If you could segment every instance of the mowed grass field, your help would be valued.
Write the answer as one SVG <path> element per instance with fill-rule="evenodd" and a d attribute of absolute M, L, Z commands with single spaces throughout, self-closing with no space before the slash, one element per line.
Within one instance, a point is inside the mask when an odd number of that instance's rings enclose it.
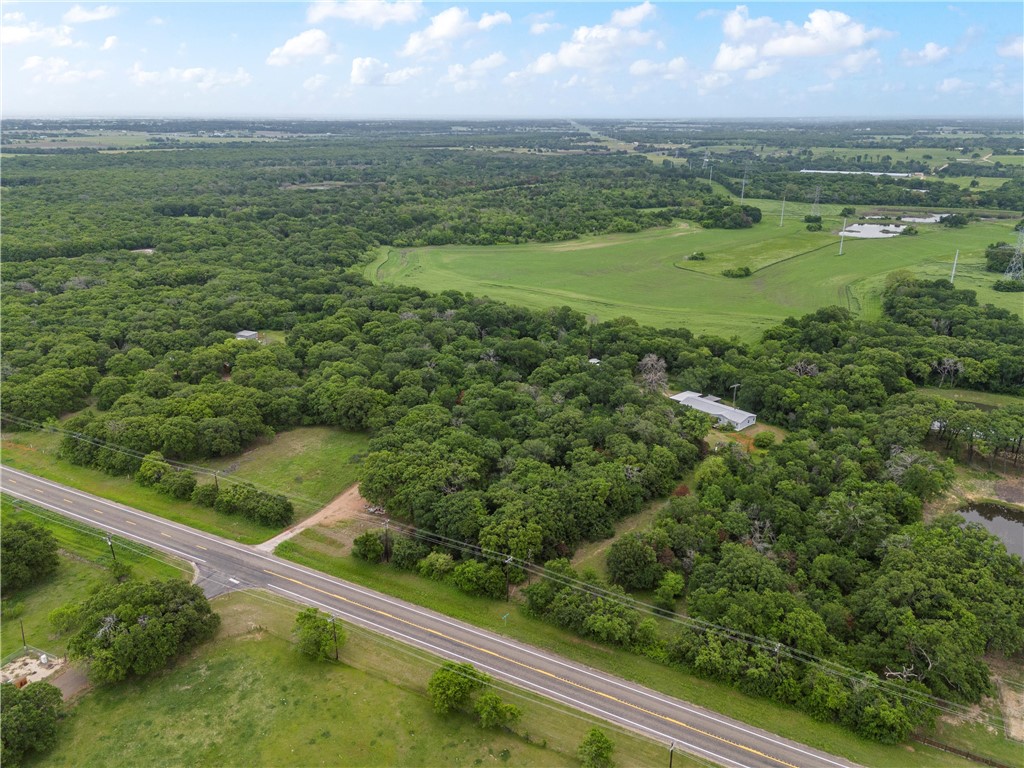
<path fill-rule="evenodd" d="M 906 268 L 924 279 L 948 278 L 958 248 L 957 287 L 975 289 L 980 303 L 991 303 L 1020 314 L 1024 308 L 1020 294 L 999 293 L 990 288 L 997 275 L 985 271 L 984 247 L 997 241 L 1015 242 L 1014 219 L 975 222 L 958 230 L 937 225 L 917 225 L 920 235 L 870 240 L 846 237 L 839 256 L 841 220 L 838 206 L 822 206 L 823 232 L 807 232 L 803 219 L 810 205 L 787 203 L 782 227 L 780 201 L 750 200 L 764 211 L 762 223 L 748 230 L 705 230 L 690 222 L 639 233 L 589 237 L 570 242 L 487 247 L 453 246 L 402 249 L 383 248 L 363 272 L 372 281 L 408 284 L 436 291 L 454 289 L 536 308 L 566 305 L 604 321 L 625 315 L 658 327 L 686 327 L 693 331 L 752 340 L 788 316 L 799 316 L 824 306 L 841 305 L 869 318 L 880 314 L 880 295 L 887 273 Z M 754 274 L 740 279 L 721 276 L 722 269 L 747 265 Z M 704 252 L 706 261 L 686 260 L 694 252 Z"/>
<path fill-rule="evenodd" d="M 171 668 L 144 680 L 93 690 L 69 711 L 53 751 L 28 764 L 34 766 L 364 766 L 576 766 L 575 750 L 590 727 L 601 726 L 617 746 L 613 754 L 618 765 L 655 765 L 667 759 L 667 745 L 656 744 L 532 697 L 500 687 L 498 694 L 521 707 L 525 715 L 514 731 L 481 729 L 470 715 L 437 716 L 426 694 L 426 683 L 439 661 L 350 627 L 339 664 L 310 662 L 296 652 L 289 632 L 299 607 L 262 594 L 236 593 L 215 599 L 212 604 L 223 620 L 217 637 Z M 680 765 L 698 765 L 677 754 Z"/>

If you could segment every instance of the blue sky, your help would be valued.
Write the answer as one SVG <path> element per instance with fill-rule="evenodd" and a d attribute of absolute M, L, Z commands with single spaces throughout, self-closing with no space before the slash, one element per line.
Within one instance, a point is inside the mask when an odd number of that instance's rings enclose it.
<path fill-rule="evenodd" d="M 4 116 L 142 116 L 368 118 L 377 117 L 928 117 L 1021 117 L 1024 9 L 1021 3 L 829 3 L 578 2 L 568 3 L 480 2 L 444 3 L 343 0 L 335 2 L 151 2 L 87 4 L 4 1 L 2 24 L 2 111 Z"/>

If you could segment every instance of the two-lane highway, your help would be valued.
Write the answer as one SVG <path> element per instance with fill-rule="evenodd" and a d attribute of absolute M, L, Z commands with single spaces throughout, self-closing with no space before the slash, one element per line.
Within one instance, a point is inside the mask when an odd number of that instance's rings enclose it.
<path fill-rule="evenodd" d="M 636 731 L 704 759 L 726 766 L 758 768 L 847 767 L 852 763 L 653 690 L 423 608 L 326 575 L 241 544 L 209 534 L 4 466 L 0 487 L 7 494 L 110 533 L 139 542 L 194 564 L 200 580 L 211 577 L 215 586 L 208 594 L 228 588 L 259 588 L 329 612 L 352 623 L 446 658 L 470 663 L 496 678 Z"/>

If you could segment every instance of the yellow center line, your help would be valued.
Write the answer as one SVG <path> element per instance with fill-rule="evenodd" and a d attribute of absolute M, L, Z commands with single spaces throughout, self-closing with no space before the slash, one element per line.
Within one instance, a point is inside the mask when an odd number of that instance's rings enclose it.
<path fill-rule="evenodd" d="M 540 668 L 529 665 L 491 650 L 474 645 L 431 628 L 420 625 L 398 616 L 286 576 L 264 569 L 266 573 L 342 601 L 387 618 L 493 657 L 535 673 L 558 681 L 686 729 L 789 768 L 799 768 L 794 765 L 755 749 L 704 730 L 663 714 L 653 711 L 574 681 Z"/>
<path fill-rule="evenodd" d="M 138 524 L 137 523 L 131 520 L 126 519 L 126 520 L 123 521 L 126 523 L 134 526 Z"/>
<path fill-rule="evenodd" d="M 169 538 L 173 538 L 171 535 L 161 531 L 160 534 L 162 536 Z"/>
<path fill-rule="evenodd" d="M 203 550 L 207 550 L 207 547 L 200 545 L 197 544 L 196 547 Z"/>
<path fill-rule="evenodd" d="M 17 484 L 17 480 L 16 480 L 12 478 L 8 478 L 7 481 L 8 482 L 12 484 Z"/>
<path fill-rule="evenodd" d="M 92 509 L 92 512 L 102 515 L 104 514 L 103 511 L 102 511 L 98 509 Z"/>

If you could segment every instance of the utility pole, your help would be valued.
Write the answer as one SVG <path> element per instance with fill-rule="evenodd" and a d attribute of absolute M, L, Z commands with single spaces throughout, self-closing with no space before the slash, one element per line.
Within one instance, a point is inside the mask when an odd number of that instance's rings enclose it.
<path fill-rule="evenodd" d="M 109 535 L 105 535 L 105 540 L 108 545 L 109 546 L 113 561 L 116 562 L 116 554 L 112 544 L 112 541 Z"/>
<path fill-rule="evenodd" d="M 19 619 L 19 622 L 21 630 L 21 634 L 23 642 L 23 649 L 27 648 L 27 644 L 25 636 L 23 621 Z"/>
<path fill-rule="evenodd" d="M 670 745 L 669 756 L 669 768 L 672 768 L 673 761 L 674 745 L 674 741 L 672 741 Z"/>
<path fill-rule="evenodd" d="M 959 249 L 956 250 L 955 256 L 950 278 L 951 285 L 954 281 L 957 264 L 959 252 Z"/>
<path fill-rule="evenodd" d="M 509 555 L 504 562 L 505 569 L 506 593 L 505 600 L 510 601 L 510 566 L 513 559 L 511 555 Z"/>
<path fill-rule="evenodd" d="M 736 399 L 736 394 L 737 388 L 741 386 L 741 384 L 737 383 L 731 386 L 733 393 L 732 405 L 735 407 Z"/>
<path fill-rule="evenodd" d="M 335 661 L 339 660 L 339 650 L 337 633 L 336 624 L 336 617 L 332 615 L 331 620 L 333 636 L 334 643 L 335 649 Z"/>
<path fill-rule="evenodd" d="M 389 527 L 389 520 L 385 517 L 384 524 L 384 559 L 385 563 L 390 562 L 390 550 Z"/>
<path fill-rule="evenodd" d="M 847 218 L 844 217 L 843 227 L 841 231 L 841 237 L 839 253 L 840 256 L 843 255 L 843 247 L 844 241 L 845 231 L 847 224 Z"/>
<path fill-rule="evenodd" d="M 785 194 L 782 199 L 782 207 L 780 215 L 780 221 L 779 226 L 782 227 L 783 225 L 785 205 Z"/>

